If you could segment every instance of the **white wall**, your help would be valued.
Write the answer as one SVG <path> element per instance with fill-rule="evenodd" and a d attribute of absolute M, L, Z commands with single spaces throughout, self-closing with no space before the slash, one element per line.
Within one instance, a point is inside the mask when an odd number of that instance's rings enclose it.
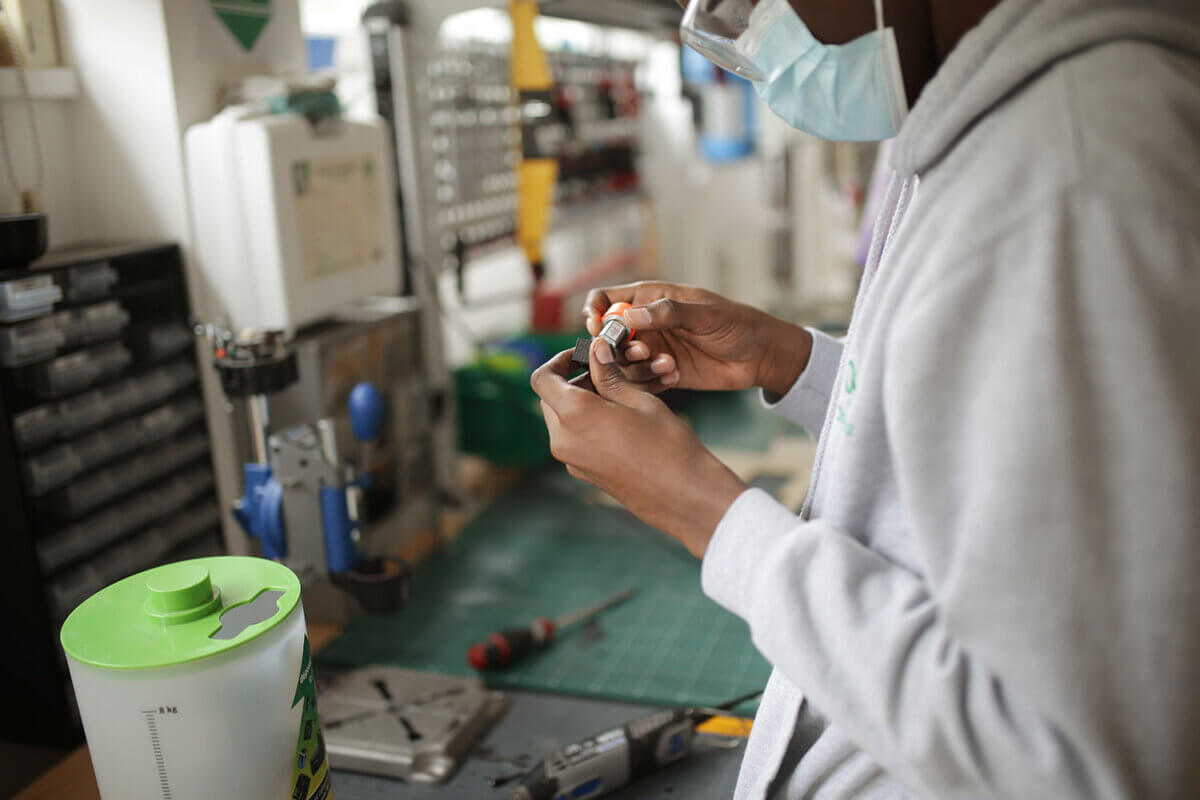
<path fill-rule="evenodd" d="M 186 236 L 189 222 L 181 187 L 183 178 L 170 68 L 161 4 L 147 0 L 107 0 L 103 5 L 85 0 L 60 0 L 56 10 L 61 45 L 77 69 L 82 95 L 73 104 L 70 134 L 74 150 L 70 167 L 79 196 L 79 239 L 91 240 L 161 237 L 178 241 Z"/>
<path fill-rule="evenodd" d="M 80 75 L 81 97 L 72 103 L 71 134 L 75 151 L 70 165 L 81 200 L 80 235 L 81 239 L 158 237 L 180 241 L 186 248 L 191 238 L 181 138 L 187 126 L 210 116 L 217 110 L 219 83 L 281 62 L 303 67 L 297 5 L 280 0 L 271 3 L 273 16 L 250 54 L 244 53 L 218 22 L 205 0 L 60 0 L 56 7 L 61 45 Z"/>
<path fill-rule="evenodd" d="M 33 186 L 37 176 L 36 153 L 40 149 L 43 165 L 42 205 L 49 218 L 50 246 L 57 247 L 77 240 L 81 223 L 80 216 L 82 209 L 77 185 L 71 169 L 63 167 L 73 162 L 75 153 L 72 120 L 74 100 L 41 99 L 32 101 L 32 112 L 37 132 L 36 144 L 29 124 L 30 106 L 24 99 L 0 99 L 0 118 L 3 122 L 19 187 Z M 17 213 L 21 211 L 20 194 L 13 186 L 6 161 L 0 158 L 0 213 Z"/>

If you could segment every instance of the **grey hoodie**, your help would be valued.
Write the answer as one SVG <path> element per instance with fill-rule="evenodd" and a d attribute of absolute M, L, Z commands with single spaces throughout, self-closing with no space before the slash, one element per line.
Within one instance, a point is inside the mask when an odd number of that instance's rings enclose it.
<path fill-rule="evenodd" d="M 960 43 L 923 94 L 895 144 L 893 181 L 845 344 L 819 336 L 806 372 L 776 407 L 821 436 L 810 498 L 800 519 L 757 489 L 740 495 L 718 527 L 703 563 L 703 587 L 710 596 L 748 621 L 756 645 L 775 666 L 740 775 L 737 797 L 1110 798 L 1200 798 L 1200 4 L 1194 0 L 1005 0 Z"/>

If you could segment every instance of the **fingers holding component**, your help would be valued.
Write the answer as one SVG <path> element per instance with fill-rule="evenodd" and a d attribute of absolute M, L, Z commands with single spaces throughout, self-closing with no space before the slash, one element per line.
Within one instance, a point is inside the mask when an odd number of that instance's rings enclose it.
<path fill-rule="evenodd" d="M 644 408 L 647 402 L 652 403 L 659 402 L 646 392 L 647 382 L 652 383 L 653 374 L 647 375 L 640 371 L 649 365 L 641 364 L 635 366 L 621 365 L 616 362 L 607 343 L 597 338 L 592 345 L 590 373 L 598 394 L 605 399 L 624 406 L 635 408 Z M 635 370 L 635 376 L 632 380 L 627 374 L 627 370 Z M 646 380 L 637 380 L 638 374 L 645 375 Z"/>
<path fill-rule="evenodd" d="M 625 347 L 625 358 L 629 361 L 641 361 L 650 358 L 650 351 L 649 347 L 645 342 L 638 340 L 634 340 Z"/>
<path fill-rule="evenodd" d="M 578 369 L 578 365 L 572 361 L 573 350 L 565 350 L 550 359 L 533 373 L 530 380 L 531 386 L 538 397 L 562 415 L 565 406 L 587 402 L 581 398 L 590 393 L 579 393 L 578 388 L 587 388 L 568 382 L 568 378 Z"/>

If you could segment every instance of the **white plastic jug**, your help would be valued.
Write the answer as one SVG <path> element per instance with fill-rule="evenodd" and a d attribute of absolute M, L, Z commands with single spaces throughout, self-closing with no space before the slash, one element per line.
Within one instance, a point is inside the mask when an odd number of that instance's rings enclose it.
<path fill-rule="evenodd" d="M 109 586 L 86 600 L 66 619 L 61 634 L 102 800 L 328 800 L 331 796 L 329 766 L 317 714 L 315 687 L 297 576 L 281 564 L 259 558 L 217 557 L 180 562 L 148 570 Z"/>

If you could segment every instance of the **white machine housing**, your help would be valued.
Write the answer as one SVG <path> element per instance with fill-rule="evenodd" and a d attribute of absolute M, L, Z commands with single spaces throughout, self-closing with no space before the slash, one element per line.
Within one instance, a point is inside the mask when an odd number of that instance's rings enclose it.
<path fill-rule="evenodd" d="M 195 264 L 216 307 L 209 314 L 226 317 L 233 328 L 283 329 L 290 336 L 297 328 L 326 317 L 363 297 L 396 293 L 401 281 L 393 164 L 387 126 L 383 121 L 324 120 L 317 126 L 299 114 L 265 114 L 237 105 L 188 130 L 185 139 L 196 246 Z"/>

